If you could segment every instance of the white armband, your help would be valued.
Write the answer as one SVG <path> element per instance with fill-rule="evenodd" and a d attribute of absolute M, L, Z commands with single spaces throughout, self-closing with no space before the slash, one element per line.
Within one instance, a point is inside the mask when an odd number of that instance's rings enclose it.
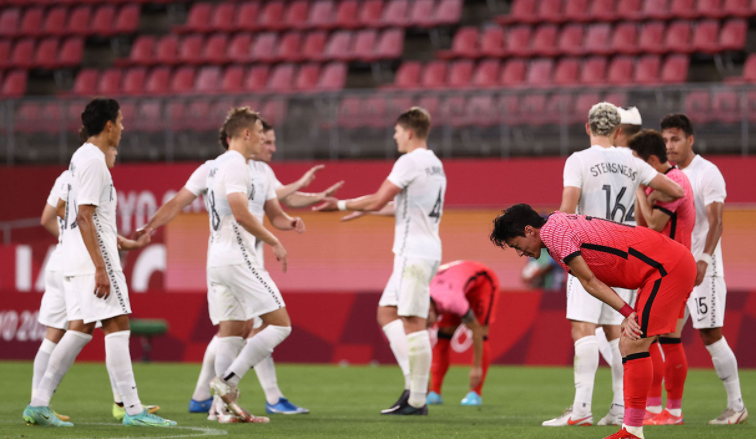
<path fill-rule="evenodd" d="M 711 265 L 712 257 L 712 255 L 706 253 L 702 253 L 702 255 L 698 258 L 698 262 L 704 262 L 708 264 L 706 265 Z"/>
<path fill-rule="evenodd" d="M 344 200 L 339 200 L 337 203 L 338 210 L 343 211 L 347 210 L 346 203 L 348 201 Z"/>

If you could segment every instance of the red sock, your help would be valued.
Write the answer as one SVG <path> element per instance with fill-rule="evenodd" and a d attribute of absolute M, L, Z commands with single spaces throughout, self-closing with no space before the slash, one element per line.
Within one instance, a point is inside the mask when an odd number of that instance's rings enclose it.
<path fill-rule="evenodd" d="M 662 344 L 665 355 L 665 362 L 666 366 L 665 375 L 665 388 L 667 392 L 667 408 L 680 408 L 686 379 L 688 370 L 687 358 L 680 339 L 672 338 L 660 338 L 659 342 Z"/>
<path fill-rule="evenodd" d="M 624 371 L 624 397 L 625 407 L 624 424 L 633 427 L 642 427 L 644 418 L 645 417 L 647 398 L 653 378 L 653 366 L 652 361 L 648 352 L 642 352 L 628 355 L 623 359 Z"/>
<path fill-rule="evenodd" d="M 660 350 L 658 342 L 654 341 L 650 346 L 649 351 L 653 366 L 653 379 L 650 391 L 649 391 L 647 404 L 651 406 L 661 406 L 662 388 L 662 383 L 665 373 L 665 363 Z"/>
<path fill-rule="evenodd" d="M 486 377 L 491 361 L 490 347 L 487 339 L 485 339 L 483 345 L 482 367 L 483 371 L 481 380 L 478 386 L 471 390 L 475 391 L 478 395 L 482 395 L 482 388 L 485 381 Z"/>
<path fill-rule="evenodd" d="M 445 375 L 449 367 L 449 351 L 451 338 L 442 338 L 444 335 L 439 332 L 437 342 L 433 349 L 431 371 L 431 391 L 441 394 L 441 389 Z"/>

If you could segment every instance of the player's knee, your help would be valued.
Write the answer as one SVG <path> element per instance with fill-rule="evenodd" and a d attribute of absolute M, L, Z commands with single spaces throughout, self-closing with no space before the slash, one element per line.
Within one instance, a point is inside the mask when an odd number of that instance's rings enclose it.
<path fill-rule="evenodd" d="M 721 328 L 712 328 L 710 329 L 703 329 L 699 330 L 699 333 L 704 344 L 704 345 L 708 346 L 713 344 L 721 340 L 722 336 Z"/>
<path fill-rule="evenodd" d="M 267 329 L 274 333 L 277 339 L 278 343 L 282 342 L 291 334 L 292 330 L 291 326 L 279 326 L 269 325 Z"/>

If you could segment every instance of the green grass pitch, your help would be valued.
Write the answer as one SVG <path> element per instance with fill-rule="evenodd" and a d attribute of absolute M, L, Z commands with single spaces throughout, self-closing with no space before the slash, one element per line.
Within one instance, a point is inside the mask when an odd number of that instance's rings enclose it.
<path fill-rule="evenodd" d="M 134 364 L 140 397 L 144 403 L 162 405 L 161 415 L 177 421 L 179 429 L 149 429 L 120 426 L 111 416 L 111 391 L 104 364 L 77 363 L 71 369 L 53 399 L 53 407 L 60 412 L 69 415 L 77 426 L 67 429 L 24 426 L 21 414 L 29 400 L 32 362 L 0 362 L 0 438 L 170 438 L 223 436 L 227 437 L 302 438 L 496 438 L 602 438 L 615 432 L 617 427 L 579 427 L 548 429 L 539 425 L 542 421 L 556 416 L 571 402 L 573 395 L 572 368 L 492 367 L 483 394 L 484 405 L 480 408 L 462 407 L 458 403 L 467 391 L 467 367 L 454 367 L 449 370 L 443 393 L 445 405 L 431 407 L 428 417 L 390 417 L 377 414 L 400 395 L 402 378 L 397 367 L 344 367 L 325 365 L 277 365 L 280 387 L 291 400 L 311 410 L 310 415 L 274 416 L 268 425 L 223 425 L 205 420 L 205 416 L 187 413 L 187 406 L 200 368 L 198 364 Z M 690 370 L 683 406 L 686 425 L 646 427 L 646 438 L 756 438 L 756 429 L 753 425 L 709 426 L 706 421 L 719 415 L 725 405 L 725 391 L 713 370 Z M 594 421 L 605 415 L 611 400 L 610 371 L 602 367 L 597 377 L 593 406 Z M 255 375 L 252 371 L 242 382 L 242 404 L 256 414 L 264 414 L 264 398 Z M 743 370 L 740 376 L 746 404 L 756 402 L 756 370 Z"/>

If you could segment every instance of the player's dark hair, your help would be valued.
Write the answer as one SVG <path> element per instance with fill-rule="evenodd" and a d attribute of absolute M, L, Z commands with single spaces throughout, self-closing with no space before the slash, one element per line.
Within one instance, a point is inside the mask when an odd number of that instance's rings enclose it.
<path fill-rule="evenodd" d="M 85 143 L 90 136 L 87 130 L 84 126 L 82 126 L 79 131 L 79 139 L 81 143 Z"/>
<path fill-rule="evenodd" d="M 243 107 L 237 107 L 231 108 L 228 112 L 225 120 L 219 132 L 219 141 L 222 147 L 227 150 L 229 147 L 228 139 L 239 135 L 242 130 L 247 128 L 251 128 L 258 120 L 262 120 L 259 113 L 253 111 L 247 106 Z"/>
<path fill-rule="evenodd" d="M 428 111 L 424 108 L 415 106 L 401 114 L 397 119 L 396 124 L 402 126 L 404 129 L 413 131 L 414 133 L 419 139 L 424 140 L 428 138 L 431 127 L 431 117 Z"/>
<path fill-rule="evenodd" d="M 631 137 L 638 133 L 641 129 L 641 125 L 625 124 L 620 124 L 620 127 L 622 131 L 626 136 Z"/>
<path fill-rule="evenodd" d="M 688 136 L 694 135 L 694 130 L 693 125 L 689 118 L 685 115 L 680 113 L 676 113 L 674 114 L 670 114 L 664 117 L 660 123 L 662 131 L 667 129 L 676 128 L 681 130 Z"/>
<path fill-rule="evenodd" d="M 120 105 L 116 100 L 107 98 L 95 98 L 87 104 L 86 108 L 81 114 L 82 125 L 83 130 L 80 130 L 80 135 L 87 134 L 86 138 L 100 134 L 104 129 L 108 121 L 115 124 L 120 110 Z"/>
<path fill-rule="evenodd" d="M 273 130 L 274 128 L 274 126 L 264 119 L 260 118 L 261 124 L 262 122 L 263 132 L 267 132 Z"/>
<path fill-rule="evenodd" d="M 546 219 L 544 218 L 530 206 L 526 204 L 516 204 L 503 211 L 494 221 L 494 228 L 490 235 L 491 242 L 498 247 L 505 248 L 507 240 L 520 236 L 525 237 L 525 228 L 527 225 L 540 229 L 546 223 Z"/>
<path fill-rule="evenodd" d="M 628 146 L 634 151 L 645 161 L 648 161 L 649 157 L 653 155 L 657 157 L 661 163 L 666 163 L 668 160 L 666 149 L 666 145 L 664 139 L 658 131 L 650 129 L 646 129 L 641 131 L 637 134 L 630 138 Z"/>

